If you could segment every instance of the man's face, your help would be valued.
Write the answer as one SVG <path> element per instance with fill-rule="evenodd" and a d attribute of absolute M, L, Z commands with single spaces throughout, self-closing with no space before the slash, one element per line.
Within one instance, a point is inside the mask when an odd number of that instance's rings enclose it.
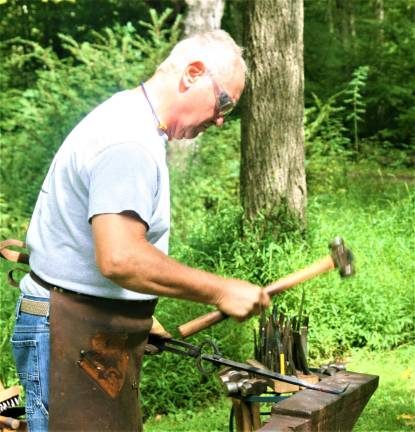
<path fill-rule="evenodd" d="M 243 72 L 234 75 L 231 81 L 223 82 L 218 78 L 204 68 L 186 90 L 185 95 L 185 102 L 182 106 L 181 112 L 176 115 L 177 120 L 175 129 L 172 137 L 177 139 L 188 138 L 193 138 L 214 124 L 218 127 L 222 126 L 226 112 L 232 104 L 235 105 L 239 99 L 244 87 L 244 77 Z"/>

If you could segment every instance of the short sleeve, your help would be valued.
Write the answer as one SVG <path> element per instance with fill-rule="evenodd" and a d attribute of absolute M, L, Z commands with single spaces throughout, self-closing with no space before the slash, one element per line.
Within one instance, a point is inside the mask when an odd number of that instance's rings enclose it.
<path fill-rule="evenodd" d="M 137 143 L 125 143 L 114 145 L 100 153 L 94 160 L 89 169 L 90 184 L 89 188 L 88 221 L 90 222 L 93 216 L 109 213 L 120 213 L 126 211 L 131 211 L 135 213 L 149 226 L 157 193 L 157 167 L 156 163 L 149 153 Z"/>

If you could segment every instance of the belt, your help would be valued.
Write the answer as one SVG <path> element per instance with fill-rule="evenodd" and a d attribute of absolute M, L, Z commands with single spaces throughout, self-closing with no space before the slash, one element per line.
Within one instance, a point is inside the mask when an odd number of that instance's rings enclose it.
<path fill-rule="evenodd" d="M 55 285 L 49 283 L 44 280 L 40 277 L 32 270 L 29 273 L 30 277 L 38 284 L 44 288 L 48 289 L 49 290 L 56 288 L 60 288 Z"/>
<path fill-rule="evenodd" d="M 48 290 L 55 290 L 60 292 L 63 293 L 67 292 L 68 293 L 80 295 L 81 296 L 92 297 L 94 297 L 87 294 L 80 293 L 76 291 L 69 290 L 56 285 L 54 285 L 46 281 L 39 276 L 32 270 L 30 270 L 29 274 L 32 279 L 39 285 Z"/>
<path fill-rule="evenodd" d="M 39 316 L 49 316 L 49 305 L 50 305 L 49 301 L 42 301 L 23 298 L 21 302 L 20 311 L 26 313 Z M 45 281 L 37 275 L 32 271 L 30 271 L 30 277 L 37 283 L 41 286 L 49 290 L 55 288 L 55 286 Z"/>
<path fill-rule="evenodd" d="M 48 316 L 49 314 L 49 302 L 47 301 L 41 301 L 24 298 L 23 298 L 21 302 L 20 308 L 20 312 L 22 312 L 34 315 L 41 316 Z"/>

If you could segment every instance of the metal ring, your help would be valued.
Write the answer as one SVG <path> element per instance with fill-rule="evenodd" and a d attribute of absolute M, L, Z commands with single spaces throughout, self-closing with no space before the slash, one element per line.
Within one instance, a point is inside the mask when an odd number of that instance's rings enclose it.
<path fill-rule="evenodd" d="M 221 354 L 219 349 L 216 343 L 211 340 L 204 340 L 199 346 L 199 355 L 196 359 L 196 365 L 198 369 L 202 375 L 207 376 L 211 375 L 219 366 L 220 365 L 215 364 L 211 364 L 211 367 L 207 368 L 205 368 L 202 364 L 202 358 L 203 350 L 207 347 L 211 348 L 212 354 L 220 356 Z"/>

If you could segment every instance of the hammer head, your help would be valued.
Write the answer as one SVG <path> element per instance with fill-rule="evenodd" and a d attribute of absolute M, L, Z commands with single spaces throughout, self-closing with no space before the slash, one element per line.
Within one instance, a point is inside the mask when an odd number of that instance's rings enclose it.
<path fill-rule="evenodd" d="M 337 237 L 328 245 L 332 253 L 332 257 L 335 264 L 336 268 L 338 268 L 341 276 L 346 277 L 352 276 L 355 272 L 353 264 L 354 257 L 351 251 L 345 247 L 344 241 L 341 237 Z"/>

